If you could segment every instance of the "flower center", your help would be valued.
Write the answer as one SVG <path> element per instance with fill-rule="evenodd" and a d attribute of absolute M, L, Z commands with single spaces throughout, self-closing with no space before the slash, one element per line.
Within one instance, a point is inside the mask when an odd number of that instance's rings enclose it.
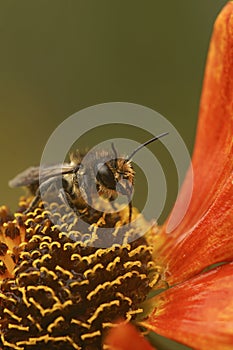
<path fill-rule="evenodd" d="M 132 229 L 124 233 L 124 242 L 105 248 L 99 248 L 90 244 L 92 238 L 91 233 L 87 233 L 84 237 L 75 214 L 67 214 L 64 206 L 53 203 L 47 211 L 41 206 L 26 215 L 21 213 L 23 208 L 13 217 L 5 215 L 6 219 L 1 227 L 5 238 L 8 237 L 12 246 L 7 246 L 7 239 L 0 247 L 0 253 L 2 260 L 2 277 L 11 277 L 2 280 L 0 295 L 1 306 L 0 311 L 1 321 L 0 326 L 2 335 L 1 340 L 3 348 L 22 349 L 40 349 L 46 346 L 50 349 L 81 349 L 86 350 L 101 349 L 104 334 L 106 330 L 114 326 L 114 321 L 119 318 L 123 319 L 127 322 L 135 320 L 137 316 L 143 313 L 142 303 L 160 277 L 159 270 L 152 261 L 152 249 L 132 224 Z M 128 221 L 128 211 L 125 212 L 107 216 L 101 215 L 93 227 L 95 238 L 101 239 L 101 228 L 111 224 L 113 228 L 112 235 L 117 238 L 122 233 L 119 227 L 119 222 Z M 21 240 L 17 247 L 13 244 L 20 236 Z M 8 247 L 14 251 L 7 252 Z"/>

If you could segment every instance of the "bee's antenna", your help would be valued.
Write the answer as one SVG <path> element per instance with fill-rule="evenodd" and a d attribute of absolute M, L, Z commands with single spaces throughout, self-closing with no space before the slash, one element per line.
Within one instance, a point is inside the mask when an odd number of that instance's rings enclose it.
<path fill-rule="evenodd" d="M 113 142 L 111 144 L 112 149 L 114 153 L 115 159 L 115 168 L 117 165 L 117 159 L 118 155 L 117 157 L 117 152 Z"/>
<path fill-rule="evenodd" d="M 131 154 L 127 159 L 126 157 L 126 162 L 130 161 L 137 152 L 144 147 L 149 144 L 169 134 L 169 132 L 165 132 L 161 134 L 157 136 L 156 136 L 142 144 L 137 147 Z"/>

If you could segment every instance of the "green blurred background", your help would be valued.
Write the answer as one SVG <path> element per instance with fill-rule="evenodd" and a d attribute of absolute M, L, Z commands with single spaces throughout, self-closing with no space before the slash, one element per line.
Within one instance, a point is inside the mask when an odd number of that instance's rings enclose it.
<path fill-rule="evenodd" d="M 7 204 L 15 208 L 19 194 L 23 193 L 20 189 L 14 190 L 8 188 L 8 180 L 29 166 L 39 164 L 44 145 L 52 132 L 67 117 L 81 109 L 99 103 L 115 101 L 124 101 L 140 104 L 155 109 L 171 121 L 180 133 L 192 153 L 205 60 L 213 24 L 219 11 L 226 1 L 217 0 L 137 1 L 110 1 L 52 0 L 48 1 L 14 0 L 4 1 L 0 0 L 0 43 L 1 47 L 0 64 L 1 171 L 0 193 L 1 197 L 1 204 Z M 172 190 L 172 180 L 169 184 L 171 191 L 164 218 L 170 209 L 176 192 Z M 171 174 L 172 165 L 168 164 L 167 172 Z M 92 143 L 92 134 L 86 142 Z"/>
<path fill-rule="evenodd" d="M 13 208 L 21 191 L 8 189 L 8 180 L 29 166 L 38 164 L 45 144 L 53 130 L 70 115 L 83 108 L 99 103 L 115 101 L 125 101 L 144 105 L 156 110 L 169 119 L 178 130 L 191 151 L 193 146 L 204 67 L 212 25 L 217 14 L 226 1 L 215 0 L 175 1 L 105 1 L 54 0 L 46 1 L 14 0 L 4 1 L 0 0 L 0 71 L 1 165 L 1 178 L 0 187 L 1 203 L 7 203 Z"/>

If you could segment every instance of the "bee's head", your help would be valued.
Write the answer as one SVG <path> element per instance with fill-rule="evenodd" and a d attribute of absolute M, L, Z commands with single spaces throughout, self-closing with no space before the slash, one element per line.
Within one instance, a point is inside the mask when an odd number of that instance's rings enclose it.
<path fill-rule="evenodd" d="M 104 190 L 116 192 L 129 196 L 131 194 L 134 177 L 134 171 L 130 162 L 123 158 L 116 158 L 104 163 L 97 163 L 97 172 L 96 179 L 99 186 L 99 192 L 105 192 Z"/>

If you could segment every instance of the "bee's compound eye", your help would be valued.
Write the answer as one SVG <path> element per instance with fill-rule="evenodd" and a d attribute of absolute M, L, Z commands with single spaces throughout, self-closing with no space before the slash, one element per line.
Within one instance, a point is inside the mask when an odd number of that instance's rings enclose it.
<path fill-rule="evenodd" d="M 116 188 L 116 181 L 113 173 L 106 163 L 103 164 L 103 163 L 97 165 L 97 169 L 98 169 L 97 173 L 96 178 L 100 183 L 109 189 L 115 190 Z"/>

